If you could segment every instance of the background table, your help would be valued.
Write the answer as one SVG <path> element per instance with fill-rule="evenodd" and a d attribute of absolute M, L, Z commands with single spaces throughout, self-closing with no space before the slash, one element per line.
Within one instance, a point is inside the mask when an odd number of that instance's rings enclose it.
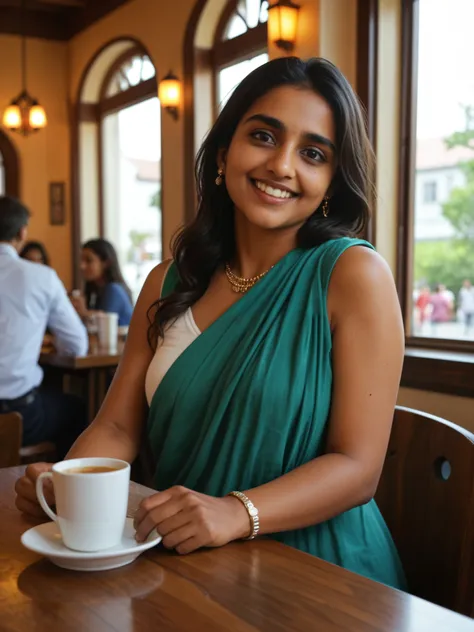
<path fill-rule="evenodd" d="M 116 353 L 109 353 L 97 347 L 92 348 L 86 356 L 69 356 L 52 353 L 41 354 L 39 363 L 45 372 L 44 384 L 63 391 L 75 392 L 84 396 L 87 402 L 89 423 L 91 422 L 97 413 L 105 397 L 109 384 L 110 379 L 119 363 L 124 344 L 120 344 Z M 74 381 L 81 381 L 83 388 L 79 387 L 79 391 Z"/>
<path fill-rule="evenodd" d="M 0 631 L 5 632 L 146 632 L 216 632 L 220 631 L 253 632 L 257 631 L 272 632 L 463 632 L 474 631 L 474 621 L 349 572 L 306 554 L 269 540 L 235 543 L 219 549 L 203 551 L 181 557 L 158 548 L 146 553 L 129 567 L 95 573 L 78 573 L 57 568 L 49 562 L 23 548 L 20 542 L 20 534 L 32 525 L 15 510 L 13 484 L 24 468 L 0 469 Z"/>

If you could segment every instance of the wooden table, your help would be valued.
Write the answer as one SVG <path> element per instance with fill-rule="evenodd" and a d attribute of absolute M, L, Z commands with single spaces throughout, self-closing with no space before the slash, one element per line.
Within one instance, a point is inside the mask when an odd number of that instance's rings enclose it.
<path fill-rule="evenodd" d="M 272 541 L 239 542 L 220 549 L 208 550 L 181 557 L 158 548 L 144 554 L 128 567 L 95 573 L 82 573 L 63 570 L 23 548 L 19 539 L 22 532 L 31 526 L 14 508 L 13 484 L 23 468 L 0 469 L 0 631 L 5 632 L 175 632 L 213 632 L 224 631 L 247 632 L 341 632 L 465 632 L 474 630 L 474 621 L 419 599 L 356 575 L 318 559 Z"/>
<path fill-rule="evenodd" d="M 86 356 L 69 356 L 52 353 L 41 354 L 39 363 L 45 371 L 45 382 L 52 384 L 57 388 L 69 390 L 65 383 L 65 376 L 74 379 L 78 378 L 83 381 L 84 385 L 85 396 L 87 401 L 89 422 L 93 420 L 99 409 L 106 394 L 111 373 L 118 366 L 124 345 L 120 343 L 116 353 L 109 353 L 97 347 L 92 347 Z"/>

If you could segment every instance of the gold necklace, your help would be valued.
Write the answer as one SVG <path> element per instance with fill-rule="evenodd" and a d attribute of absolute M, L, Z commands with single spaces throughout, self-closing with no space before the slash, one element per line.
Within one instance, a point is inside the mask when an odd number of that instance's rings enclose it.
<path fill-rule="evenodd" d="M 233 291 L 237 293 L 245 293 L 252 287 L 271 270 L 273 266 L 264 272 L 256 276 L 248 278 L 240 277 L 234 274 L 231 269 L 227 262 L 225 265 L 225 272 L 228 280 L 231 286 Z"/>

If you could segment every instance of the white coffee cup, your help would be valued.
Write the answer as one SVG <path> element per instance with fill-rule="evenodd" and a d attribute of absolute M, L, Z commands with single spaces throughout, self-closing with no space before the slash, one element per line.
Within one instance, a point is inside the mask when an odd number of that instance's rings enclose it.
<path fill-rule="evenodd" d="M 107 313 L 101 312 L 96 314 L 96 318 L 99 346 L 102 348 L 113 352 L 117 350 L 118 334 L 118 313 Z"/>
<path fill-rule="evenodd" d="M 79 551 L 97 551 L 113 547 L 119 543 L 123 534 L 126 519 L 130 476 L 130 465 L 122 460 L 110 458 L 79 458 L 59 462 L 53 465 L 52 471 L 41 473 L 36 482 L 36 493 L 41 506 L 48 516 L 58 524 L 62 535 L 64 544 L 69 548 Z M 53 481 L 57 515 L 51 510 L 45 499 L 43 489 L 44 481 L 49 478 Z M 95 468 L 111 468 L 107 471 L 89 471 Z"/>

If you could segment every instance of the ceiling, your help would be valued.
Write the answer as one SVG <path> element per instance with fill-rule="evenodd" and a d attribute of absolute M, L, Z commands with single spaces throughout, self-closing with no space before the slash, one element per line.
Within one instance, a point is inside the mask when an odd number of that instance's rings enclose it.
<path fill-rule="evenodd" d="M 23 21 L 21 8 L 23 0 L 0 0 L 0 33 L 15 34 L 21 34 L 23 27 L 28 36 L 55 40 L 66 41 L 129 0 L 25 0 L 25 20 Z"/>

